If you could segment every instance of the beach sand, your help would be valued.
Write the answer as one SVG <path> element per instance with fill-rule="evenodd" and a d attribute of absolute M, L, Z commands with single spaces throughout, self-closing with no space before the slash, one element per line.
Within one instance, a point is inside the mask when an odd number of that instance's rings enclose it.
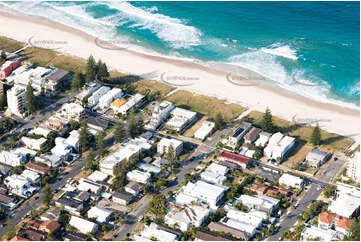
<path fill-rule="evenodd" d="M 292 121 L 304 122 L 313 122 L 318 121 L 321 128 L 327 131 L 337 133 L 358 140 L 360 129 L 360 114 L 359 110 L 348 109 L 337 105 L 317 102 L 274 86 L 265 84 L 252 85 L 254 81 L 237 80 L 242 78 L 233 78 L 230 83 L 228 73 L 216 70 L 194 63 L 138 53 L 127 49 L 111 49 L 103 48 L 95 42 L 96 38 L 80 31 L 42 18 L 23 16 L 0 12 L 0 35 L 20 41 L 27 42 L 32 37 L 32 43 L 36 40 L 57 41 L 56 50 L 66 54 L 86 58 L 91 54 L 97 59 L 101 58 L 109 67 L 124 73 L 139 75 L 150 79 L 163 80 L 169 83 L 177 84 L 179 89 L 183 89 L 197 93 L 212 96 L 256 110 L 264 112 L 267 106 L 271 109 L 273 115 Z"/>

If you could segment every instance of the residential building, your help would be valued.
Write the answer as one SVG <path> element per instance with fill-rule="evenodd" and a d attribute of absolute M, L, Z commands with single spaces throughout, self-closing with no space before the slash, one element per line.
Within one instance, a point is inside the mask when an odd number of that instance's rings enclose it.
<path fill-rule="evenodd" d="M 100 117 L 96 117 L 90 116 L 87 119 L 87 123 L 89 130 L 103 131 L 107 129 L 109 125 L 109 121 L 106 120 Z"/>
<path fill-rule="evenodd" d="M 26 229 L 24 230 L 20 230 L 19 233 L 23 234 L 26 238 L 32 241 L 41 241 L 46 239 L 47 235 L 47 233 L 39 230 L 30 229 Z"/>
<path fill-rule="evenodd" d="M 301 240 L 304 241 L 308 240 L 327 241 L 336 241 L 338 240 L 337 236 L 337 232 L 333 230 L 329 229 L 325 229 L 319 228 L 315 226 L 310 226 L 312 227 L 305 227 L 304 231 L 301 234 Z"/>
<path fill-rule="evenodd" d="M 222 151 L 222 152 L 218 158 L 221 161 L 228 161 L 236 164 L 244 169 L 248 167 L 252 162 L 252 159 L 248 157 L 241 155 L 240 155 L 226 151 Z"/>
<path fill-rule="evenodd" d="M 194 242 L 195 241 L 231 241 L 233 240 L 225 236 L 214 233 L 208 232 L 209 231 L 198 230 L 196 233 Z"/>
<path fill-rule="evenodd" d="M 122 91 L 120 88 L 114 88 L 107 92 L 106 94 L 99 98 L 99 101 L 97 107 L 101 108 L 102 109 L 106 109 L 110 107 L 110 105 L 115 99 L 120 98 L 123 96 L 123 92 Z"/>
<path fill-rule="evenodd" d="M 7 91 L 7 102 L 9 111 L 13 114 L 22 118 L 25 111 L 25 94 L 26 86 L 22 85 L 16 84 L 11 89 Z"/>
<path fill-rule="evenodd" d="M 212 120 L 206 119 L 208 120 L 203 121 L 202 126 L 194 133 L 194 137 L 201 140 L 202 141 L 206 139 L 212 132 L 215 126 L 215 124 Z"/>
<path fill-rule="evenodd" d="M 39 227 L 39 230 L 45 232 L 49 234 L 49 233 L 54 234 L 58 232 L 60 230 L 61 226 L 57 221 L 52 220 L 48 220 L 43 222 L 42 222 Z"/>
<path fill-rule="evenodd" d="M 44 137 L 44 138 L 48 138 L 47 137 L 51 132 L 52 130 L 49 129 L 45 127 L 39 126 L 33 129 L 29 132 L 30 136 L 31 134 L 40 135 Z"/>
<path fill-rule="evenodd" d="M 161 139 L 157 146 L 157 152 L 161 154 L 162 155 L 168 153 L 168 150 L 171 145 L 172 145 L 176 155 L 180 155 L 183 150 L 183 141 L 178 140 L 173 138 L 165 138 L 165 137 Z"/>
<path fill-rule="evenodd" d="M 60 91 L 64 90 L 64 88 L 68 86 L 72 78 L 70 73 L 62 69 L 60 69 L 56 68 L 51 74 L 46 77 L 43 89 L 44 89 L 44 94 L 48 96 L 53 96 L 57 95 Z"/>
<path fill-rule="evenodd" d="M 137 196 L 141 191 L 141 185 L 140 187 L 139 183 L 133 182 L 132 181 L 130 182 L 124 187 L 125 191 L 133 195 L 133 196 Z"/>
<path fill-rule="evenodd" d="M 101 87 L 92 94 L 88 99 L 88 105 L 93 106 L 97 105 L 99 101 L 100 98 L 104 95 L 111 90 L 111 88 L 106 86 L 103 86 Z"/>
<path fill-rule="evenodd" d="M 152 222 L 149 226 L 145 226 L 145 229 L 138 235 L 136 234 L 133 239 L 135 241 L 146 241 L 150 240 L 150 241 L 155 238 L 159 241 L 175 241 L 179 239 L 181 234 L 181 233 L 175 230 L 153 223 Z"/>
<path fill-rule="evenodd" d="M 224 166 L 216 164 L 217 163 L 212 163 L 212 165 L 208 167 L 205 171 L 200 174 L 201 179 L 212 183 L 223 184 L 227 179 L 226 175 L 225 177 L 224 168 L 228 171 L 228 168 Z M 220 168 L 221 167 L 223 168 Z"/>
<path fill-rule="evenodd" d="M 38 173 L 42 175 L 46 175 L 50 170 L 50 168 L 45 165 L 38 163 L 36 163 L 31 161 L 29 162 L 24 165 L 27 169 Z"/>
<path fill-rule="evenodd" d="M 335 200 L 332 200 L 332 201 L 328 208 L 329 211 L 338 215 L 342 217 L 348 218 L 352 219 L 351 218 L 359 216 L 360 210 L 360 192 L 359 188 L 349 188 L 345 186 L 337 185 L 338 195 Z"/>
<path fill-rule="evenodd" d="M 76 151 L 80 151 L 81 147 L 79 139 L 80 139 L 80 135 L 79 130 L 72 130 L 69 135 L 68 138 L 66 138 L 64 143 L 70 146 L 76 150 Z"/>
<path fill-rule="evenodd" d="M 198 180 L 196 183 L 188 182 L 186 186 L 183 187 L 183 192 L 177 195 L 176 199 L 176 203 L 183 205 L 184 204 L 188 204 L 194 201 L 198 204 L 204 204 L 209 206 L 213 210 L 217 210 L 218 204 L 222 199 L 225 193 L 229 188 L 218 184 L 211 184 L 204 181 Z"/>
<path fill-rule="evenodd" d="M 143 172 L 138 170 L 134 170 L 127 172 L 127 178 L 129 181 L 133 181 L 145 184 L 149 182 L 151 177 L 151 174 L 147 172 Z"/>
<path fill-rule="evenodd" d="M 242 203 L 242 205 L 244 205 L 250 208 L 266 212 L 272 212 L 276 209 L 278 208 L 279 202 L 280 200 L 270 197 L 262 195 L 259 195 L 251 196 L 243 194 L 238 199 L 238 201 Z"/>
<path fill-rule="evenodd" d="M 321 166 L 326 161 L 329 156 L 327 153 L 322 151 L 318 149 L 312 149 L 307 155 L 305 159 L 308 163 L 311 166 L 317 168 Z"/>
<path fill-rule="evenodd" d="M 99 206 L 94 206 L 87 212 L 88 218 L 94 218 L 99 223 L 103 223 L 107 222 L 110 218 L 113 212 L 110 210 L 105 208 L 97 207 Z"/>
<path fill-rule="evenodd" d="M 55 132 L 60 136 L 62 136 L 69 130 L 68 121 L 54 115 L 50 117 L 42 124 L 46 127 Z"/>
<path fill-rule="evenodd" d="M 167 121 L 166 126 L 169 129 L 174 130 L 180 133 L 181 133 L 196 120 L 197 116 L 197 113 L 192 111 L 176 107 L 176 108 L 171 111 L 171 113 L 172 117 Z"/>
<path fill-rule="evenodd" d="M 22 172 L 21 176 L 29 180 L 30 182 L 35 183 L 39 181 L 41 176 L 40 175 L 39 173 L 26 169 Z"/>
<path fill-rule="evenodd" d="M 7 151 L 4 150 L 0 152 L 0 162 L 7 165 L 12 166 L 12 167 L 21 165 L 21 164 L 26 162 L 26 158 L 25 156 L 20 154 Z"/>
<path fill-rule="evenodd" d="M 261 147 L 265 147 L 272 134 L 267 132 L 263 132 L 263 131 L 259 133 L 259 138 L 255 141 L 255 145 Z"/>
<path fill-rule="evenodd" d="M 30 241 L 28 239 L 18 236 L 14 236 L 10 241 Z"/>
<path fill-rule="evenodd" d="M 344 236 L 348 236 L 349 232 L 348 231 L 352 222 L 352 220 L 348 218 L 342 217 L 335 214 L 333 214 L 326 212 L 324 212 L 319 215 L 318 226 L 325 229 L 335 229 L 336 231 Z"/>
<path fill-rule="evenodd" d="M 244 136 L 251 128 L 252 127 L 251 123 L 246 122 L 242 122 L 239 127 L 237 127 L 235 131 L 228 137 L 228 140 L 227 145 L 233 148 L 237 147 L 236 146 L 239 142 Z"/>
<path fill-rule="evenodd" d="M 153 174 L 157 175 L 161 172 L 161 168 L 157 167 L 153 165 L 142 162 L 138 162 L 136 165 L 138 168 L 146 172 L 151 173 L 155 173 Z"/>
<path fill-rule="evenodd" d="M 43 148 L 47 141 L 47 139 L 43 138 L 44 137 L 37 139 L 31 138 L 24 136 L 20 139 L 20 140 L 27 148 L 40 151 Z"/>
<path fill-rule="evenodd" d="M 154 131 L 160 126 L 162 122 L 166 120 L 170 115 L 171 112 L 174 108 L 174 104 L 168 101 L 163 101 L 160 103 L 156 103 L 154 108 L 150 122 L 147 124 L 146 124 L 145 128 L 149 130 Z"/>
<path fill-rule="evenodd" d="M 79 191 L 90 191 L 94 194 L 98 194 L 102 191 L 104 187 L 100 184 L 84 178 L 81 178 L 77 187 Z"/>
<path fill-rule="evenodd" d="M 294 145 L 295 143 L 295 138 L 287 136 L 282 136 L 284 135 L 279 132 L 274 134 L 270 137 L 268 144 L 264 150 L 264 153 L 266 157 L 274 159 L 283 159 L 289 152 Z"/>
<path fill-rule="evenodd" d="M 73 198 L 70 193 L 66 192 L 65 194 L 61 196 L 58 200 L 55 201 L 56 206 L 60 207 L 64 207 L 64 211 L 65 210 L 73 214 L 80 215 L 84 208 L 84 204 L 83 201 L 80 201 Z"/>
<path fill-rule="evenodd" d="M 92 181 L 95 182 L 103 182 L 108 179 L 109 175 L 104 173 L 97 170 L 95 171 L 88 176 L 87 179 Z"/>
<path fill-rule="evenodd" d="M 61 108 L 58 112 L 57 115 L 61 118 L 63 118 L 68 121 L 73 120 L 79 122 L 85 117 L 85 111 L 83 107 L 80 104 L 76 103 L 64 103 Z"/>
<path fill-rule="evenodd" d="M 31 184 L 33 183 L 29 181 L 29 180 L 22 176 L 20 175 L 14 174 L 5 178 L 4 183 L 10 190 L 13 193 L 19 196 L 28 198 L 29 197 L 38 189 Z"/>
<path fill-rule="evenodd" d="M 121 113 L 122 109 L 121 108 L 126 102 L 127 104 L 127 100 L 122 98 L 118 98 L 116 99 L 111 103 L 110 107 L 114 112 L 114 113 L 118 114 L 116 113 Z"/>
<path fill-rule="evenodd" d="M 97 231 L 98 227 L 98 225 L 94 223 L 79 217 L 75 216 L 71 216 L 71 218 L 69 222 L 69 226 L 70 225 L 76 228 L 82 233 L 86 234 L 87 233 L 93 233 L 93 234 Z"/>
<path fill-rule="evenodd" d="M 361 164 L 360 157 L 361 159 L 360 152 L 355 152 L 352 157 L 348 159 L 347 176 L 351 177 L 351 178 L 357 182 L 360 182 Z"/>
<path fill-rule="evenodd" d="M 254 127 L 252 127 L 249 131 L 244 137 L 244 143 L 247 144 L 252 144 L 258 139 L 260 134 L 262 130 L 258 128 Z"/>
<path fill-rule="evenodd" d="M 6 194 L 0 193 L 0 205 L 1 205 L 6 208 L 10 210 L 12 210 L 16 207 L 15 198 L 5 193 Z"/>
<path fill-rule="evenodd" d="M 128 192 L 121 191 L 117 191 L 112 194 L 112 198 L 113 202 L 115 202 L 121 205 L 125 206 L 129 204 L 132 200 L 134 195 Z"/>
<path fill-rule="evenodd" d="M 51 153 L 58 156 L 65 157 L 69 156 L 73 151 L 73 147 L 70 145 L 66 143 L 66 139 L 62 137 L 59 137 L 55 138 L 55 146 L 51 149 Z"/>
<path fill-rule="evenodd" d="M 95 82 L 89 82 L 91 83 L 87 83 L 86 85 L 76 97 L 79 101 L 82 101 L 86 99 L 84 98 L 89 98 L 93 93 L 101 87 L 101 85 L 99 83 Z"/>
<path fill-rule="evenodd" d="M 13 71 L 21 65 L 21 63 L 20 59 L 16 59 L 14 60 L 9 60 L 4 63 L 0 68 L 0 79 L 4 79 L 10 75 Z"/>
<path fill-rule="evenodd" d="M 236 228 L 233 228 L 226 225 L 220 222 L 211 222 L 208 226 L 209 230 L 212 231 L 223 232 L 231 234 L 232 236 L 240 240 L 248 240 L 249 236 L 249 234 Z"/>
<path fill-rule="evenodd" d="M 127 115 L 131 109 L 135 110 L 140 107 L 144 103 L 145 97 L 145 96 L 138 93 L 133 96 L 124 104 L 117 109 L 116 108 L 116 113 L 120 113 L 124 115 Z"/>
<path fill-rule="evenodd" d="M 250 188 L 250 190 L 256 192 L 258 196 L 259 195 L 262 195 L 266 193 L 268 189 L 268 186 L 261 184 L 254 183 Z"/>
<path fill-rule="evenodd" d="M 58 218 L 61 214 L 61 210 L 57 207 L 50 207 L 49 209 L 40 215 L 40 219 L 43 221 L 53 220 L 57 220 Z"/>
<path fill-rule="evenodd" d="M 287 187 L 298 188 L 296 189 L 301 189 L 303 188 L 304 180 L 301 178 L 293 175 L 287 174 L 289 173 L 284 173 L 279 179 L 279 184 L 284 185 Z"/>
<path fill-rule="evenodd" d="M 92 239 L 88 236 L 84 234 L 78 232 L 68 231 L 67 230 L 63 233 L 63 237 L 62 237 L 64 241 L 91 241 Z"/>
<path fill-rule="evenodd" d="M 191 206 L 187 206 L 182 209 L 174 209 L 172 210 L 166 215 L 164 220 L 167 225 L 172 226 L 175 224 L 179 225 L 179 230 L 184 231 L 188 230 L 191 225 L 196 226 L 194 227 L 199 227 L 209 215 L 210 214 L 210 210 L 201 206 L 195 205 L 189 205 Z"/>

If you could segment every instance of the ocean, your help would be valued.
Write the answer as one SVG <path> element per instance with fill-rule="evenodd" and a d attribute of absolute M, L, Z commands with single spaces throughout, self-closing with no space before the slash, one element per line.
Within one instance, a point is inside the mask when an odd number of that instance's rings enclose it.
<path fill-rule="evenodd" d="M 0 2 L 0 9 L 20 12 L 47 18 L 83 31 L 100 39 L 108 41 L 123 48 L 128 48 L 140 52 L 198 63 L 215 68 L 238 73 L 254 80 L 258 78 L 287 90 L 322 102 L 336 104 L 352 108 L 359 109 L 360 101 L 360 2 L 115 2 L 111 2 Z"/>

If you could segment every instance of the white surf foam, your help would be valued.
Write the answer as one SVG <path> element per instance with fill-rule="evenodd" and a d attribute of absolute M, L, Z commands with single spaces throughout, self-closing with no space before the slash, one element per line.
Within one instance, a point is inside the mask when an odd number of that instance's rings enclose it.
<path fill-rule="evenodd" d="M 265 53 L 286 58 L 293 60 L 298 60 L 297 53 L 297 51 L 293 49 L 289 46 L 288 45 L 278 46 L 278 44 L 274 45 L 272 46 L 274 47 L 266 48 L 261 48 L 261 52 L 262 51 Z"/>

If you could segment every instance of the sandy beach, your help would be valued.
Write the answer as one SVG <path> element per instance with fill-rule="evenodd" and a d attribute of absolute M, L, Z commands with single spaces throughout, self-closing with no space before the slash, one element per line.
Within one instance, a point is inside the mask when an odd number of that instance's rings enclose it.
<path fill-rule="evenodd" d="M 271 85 L 262 84 L 254 85 L 255 81 L 239 80 L 235 77 L 231 78 L 228 73 L 211 69 L 198 64 L 178 60 L 152 56 L 134 52 L 127 49 L 121 49 L 103 48 L 95 41 L 96 37 L 91 36 L 69 27 L 40 18 L 32 18 L 5 13 L 0 13 L 0 20 L 1 24 L 0 35 L 28 43 L 29 38 L 39 41 L 58 41 L 56 50 L 67 54 L 87 58 L 91 53 L 96 59 L 101 58 L 109 67 L 124 73 L 129 73 L 157 80 L 161 80 L 176 84 L 178 88 L 224 99 L 229 102 L 236 103 L 254 110 L 264 111 L 268 106 L 274 115 L 291 121 L 306 122 L 319 122 L 320 127 L 329 132 L 333 132 L 353 138 L 358 139 L 360 131 L 360 114 L 359 110 L 348 109 L 337 105 L 322 103 L 285 91 Z"/>

